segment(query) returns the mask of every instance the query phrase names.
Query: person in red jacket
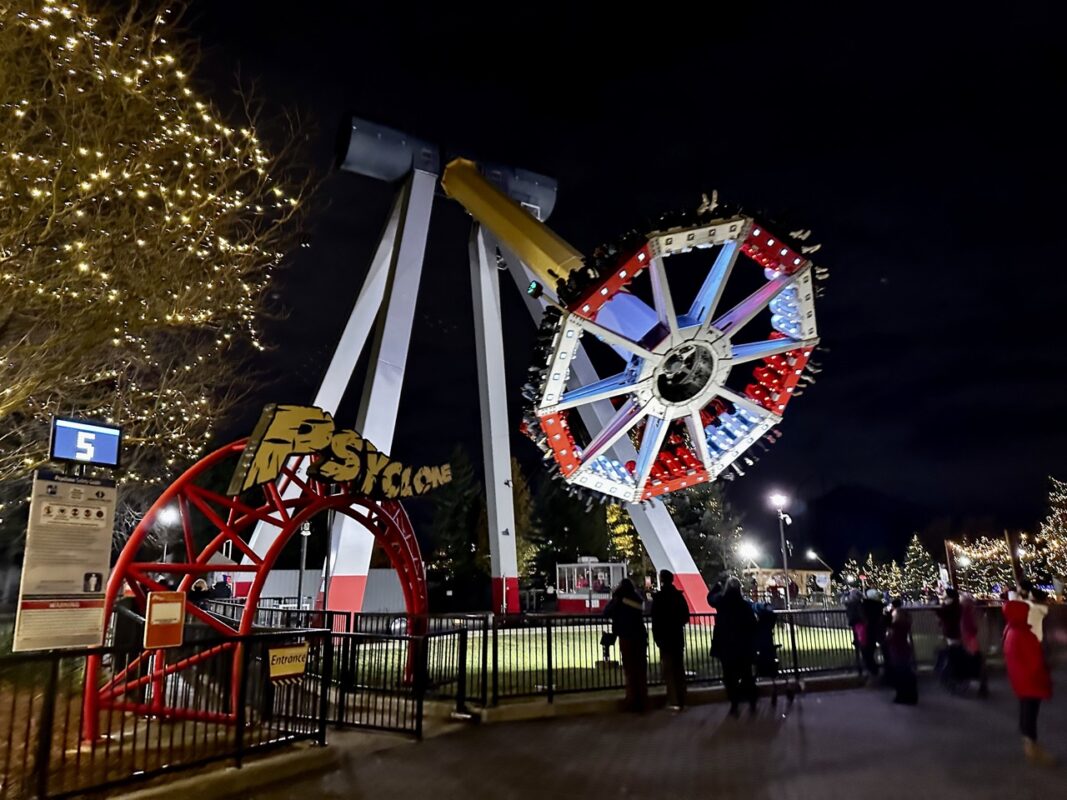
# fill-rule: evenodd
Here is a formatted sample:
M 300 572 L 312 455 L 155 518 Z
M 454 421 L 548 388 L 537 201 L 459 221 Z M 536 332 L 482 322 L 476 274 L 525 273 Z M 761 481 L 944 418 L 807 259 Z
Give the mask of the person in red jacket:
M 1002 607 L 1006 625 L 1003 637 L 1003 653 L 1009 679 L 1013 690 L 1020 702 L 1020 728 L 1023 738 L 1026 757 L 1032 762 L 1047 765 L 1052 763 L 1052 757 L 1037 744 L 1037 719 L 1041 701 L 1050 698 L 1052 693 L 1051 680 L 1040 642 L 1028 624 L 1029 605 L 1022 601 L 1011 599 Z

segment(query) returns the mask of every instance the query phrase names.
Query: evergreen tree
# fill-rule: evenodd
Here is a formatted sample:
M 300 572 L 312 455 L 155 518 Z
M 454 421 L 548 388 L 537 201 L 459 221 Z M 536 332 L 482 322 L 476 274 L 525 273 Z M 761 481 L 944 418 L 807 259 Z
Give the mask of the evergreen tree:
M 873 553 L 869 553 L 862 569 L 862 574 L 866 576 L 866 586 L 869 588 L 875 588 L 881 590 L 887 588 L 888 575 L 886 566 L 878 563 L 874 557 Z
M 457 445 L 450 458 L 452 481 L 433 492 L 433 539 L 427 564 L 431 577 L 446 583 L 461 582 L 488 571 L 484 558 L 478 559 L 485 551 L 479 547 L 479 540 L 487 542 L 484 493 L 481 482 L 476 480 L 473 465 L 465 450 Z
M 918 534 L 914 534 L 908 546 L 902 570 L 902 590 L 910 599 L 920 599 L 925 593 L 926 589 L 936 587 L 940 576 L 936 562 L 920 541 Z
M 606 560 L 609 556 L 611 549 L 606 518 L 605 508 L 598 504 L 587 507 L 587 502 L 568 494 L 566 485 L 545 475 L 540 482 L 535 497 L 536 518 L 540 531 L 540 547 L 534 559 L 537 571 L 554 581 L 556 565 L 562 563 L 576 563 L 580 556 L 592 556 Z
M 528 577 L 534 572 L 536 556 L 540 546 L 540 532 L 538 528 L 534 500 L 529 484 L 524 475 L 517 459 L 512 456 L 511 463 L 513 498 L 515 521 L 515 540 L 518 571 L 520 576 Z
M 1054 578 L 1060 581 L 1067 581 L 1067 483 L 1050 477 L 1049 512 L 1033 540 L 1037 554 L 1037 568 L 1047 574 L 1047 578 Z
M 671 493 L 664 498 L 665 504 L 700 573 L 709 584 L 715 580 L 724 572 L 737 572 L 744 566 L 735 552 L 741 535 L 741 517 L 735 513 L 725 497 L 721 483 L 706 483 L 697 485 L 684 491 Z
M 890 592 L 890 596 L 894 598 L 902 596 L 904 584 L 903 573 L 901 566 L 896 560 L 892 560 L 883 572 L 885 585 L 883 587 Z
M 859 588 L 862 583 L 862 577 L 865 571 L 856 558 L 850 557 L 846 562 L 841 574 L 843 583 L 849 588 Z

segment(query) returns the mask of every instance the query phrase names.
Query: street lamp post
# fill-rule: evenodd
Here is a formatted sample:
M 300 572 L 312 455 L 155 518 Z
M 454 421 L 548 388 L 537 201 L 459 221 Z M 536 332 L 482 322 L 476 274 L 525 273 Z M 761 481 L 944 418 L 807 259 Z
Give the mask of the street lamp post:
M 829 570 L 833 573 L 833 568 L 824 560 L 813 550 L 809 549 L 806 553 L 807 558 L 810 560 L 815 560 L 819 562 Z
M 783 494 L 777 492 L 770 495 L 769 500 L 777 513 L 779 526 L 781 551 L 786 584 L 785 589 L 786 608 L 789 624 L 794 672 L 794 680 L 799 686 L 799 667 L 795 628 L 795 622 L 792 612 L 790 590 L 792 582 L 789 575 L 788 562 L 788 544 L 785 534 L 785 526 L 793 521 L 784 511 L 789 499 Z
M 787 612 L 791 610 L 790 584 L 791 580 L 789 575 L 788 558 L 788 545 L 785 534 L 785 525 L 791 523 L 791 519 L 785 514 L 784 509 L 789 500 L 783 494 L 775 493 L 768 498 L 776 511 L 779 525 L 781 553 L 783 562 L 783 572 L 786 580 L 785 595 Z
M 818 561 L 820 563 L 830 571 L 830 582 L 827 586 L 827 595 L 832 594 L 832 576 L 834 572 L 833 568 L 812 549 L 809 548 L 806 552 L 806 556 L 810 560 Z M 823 603 L 825 608 L 825 600 L 824 598 Z M 809 594 L 809 601 L 811 600 L 810 593 Z
M 301 525 L 300 531 L 301 539 L 301 550 L 300 567 L 298 575 L 298 587 L 297 604 L 298 610 L 302 610 L 303 606 L 303 588 L 304 574 L 306 566 L 307 543 L 311 532 L 310 526 L 310 522 L 305 520 Z

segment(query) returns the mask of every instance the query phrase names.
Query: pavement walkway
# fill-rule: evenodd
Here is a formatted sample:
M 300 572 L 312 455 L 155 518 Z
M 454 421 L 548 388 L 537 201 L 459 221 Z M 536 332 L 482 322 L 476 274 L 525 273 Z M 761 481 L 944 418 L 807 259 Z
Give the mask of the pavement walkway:
M 788 707 L 782 698 L 774 709 L 765 700 L 754 717 L 729 718 L 724 704 L 697 706 L 677 716 L 662 710 L 639 716 L 618 714 L 464 727 L 416 744 L 397 740 L 396 747 L 347 757 L 341 770 L 256 793 L 265 800 L 404 798 L 515 800 L 555 798 L 737 798 L 745 800 L 924 800 L 930 798 L 1041 800 L 1067 797 L 1067 672 L 1057 675 L 1061 694 L 1042 708 L 1039 732 L 1045 746 L 1060 759 L 1060 767 L 1045 770 L 1025 764 L 1017 731 L 1017 704 L 1002 678 L 993 681 L 990 700 L 951 697 L 930 679 L 923 680 L 919 707 L 894 706 L 887 690 L 863 689 L 807 694 Z

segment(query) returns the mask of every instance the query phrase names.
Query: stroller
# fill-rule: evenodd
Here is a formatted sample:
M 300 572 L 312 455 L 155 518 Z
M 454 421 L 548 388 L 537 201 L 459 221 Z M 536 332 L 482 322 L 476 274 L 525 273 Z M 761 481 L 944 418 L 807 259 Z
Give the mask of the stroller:
M 775 613 L 771 605 L 760 603 L 755 605 L 757 621 L 755 641 L 755 665 L 757 678 L 771 679 L 771 703 L 776 706 L 778 693 L 779 659 L 780 644 L 775 643 L 774 636 L 776 622 Z M 795 694 L 794 687 L 787 681 L 785 685 L 785 692 L 788 702 L 792 703 Z

